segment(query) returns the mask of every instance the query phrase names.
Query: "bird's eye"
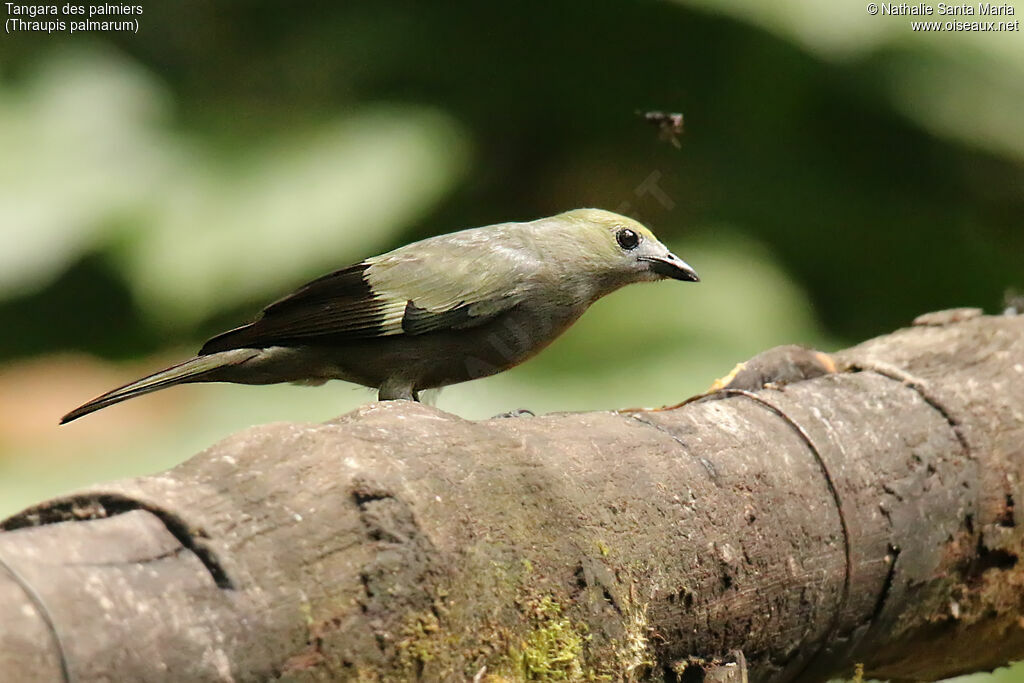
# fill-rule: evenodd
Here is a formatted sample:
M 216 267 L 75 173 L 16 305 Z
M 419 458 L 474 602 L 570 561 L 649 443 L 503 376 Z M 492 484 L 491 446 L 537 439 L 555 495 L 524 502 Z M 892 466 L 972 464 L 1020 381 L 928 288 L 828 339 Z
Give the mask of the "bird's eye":
M 630 250 L 634 249 L 638 246 L 640 239 L 638 235 L 635 231 L 628 229 L 621 229 L 616 232 L 616 239 L 619 246 L 626 250 Z

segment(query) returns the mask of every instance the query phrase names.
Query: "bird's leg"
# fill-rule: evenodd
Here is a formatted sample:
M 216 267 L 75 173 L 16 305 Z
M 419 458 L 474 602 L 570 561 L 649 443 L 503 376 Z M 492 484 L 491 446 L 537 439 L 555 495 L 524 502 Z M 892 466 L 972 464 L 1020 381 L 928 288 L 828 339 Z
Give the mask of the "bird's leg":
M 382 383 L 379 389 L 378 396 L 378 401 L 397 400 L 406 400 L 419 402 L 418 393 L 410 382 L 388 381 Z

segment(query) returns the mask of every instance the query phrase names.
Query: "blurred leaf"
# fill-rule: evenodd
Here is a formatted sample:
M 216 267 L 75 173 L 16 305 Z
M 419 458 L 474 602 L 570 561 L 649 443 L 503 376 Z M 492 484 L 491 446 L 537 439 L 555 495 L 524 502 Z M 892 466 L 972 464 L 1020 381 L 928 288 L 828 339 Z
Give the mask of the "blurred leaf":
M 785 0 L 778 2 L 764 2 L 760 0 L 676 0 L 676 2 L 743 20 L 795 41 L 824 57 L 841 58 L 860 53 L 885 41 L 893 32 L 894 26 L 884 24 L 881 18 L 868 15 L 863 2 L 829 3 L 818 0 Z
M 946 21 L 952 18 L 962 21 L 971 17 L 887 15 L 869 15 L 865 3 L 826 3 L 819 0 L 791 0 L 770 3 L 757 0 L 675 0 L 680 3 L 741 19 L 793 40 L 822 58 L 839 61 L 863 60 L 875 53 L 885 54 L 885 71 L 875 83 L 897 108 L 934 133 L 993 152 L 1024 158 L 1024 41 L 1019 31 L 913 31 L 911 21 Z M 1013 22 L 1017 15 L 978 17 Z
M 277 296 L 300 280 L 369 255 L 393 242 L 396 234 L 445 195 L 464 172 L 468 154 L 467 139 L 448 116 L 420 106 L 368 106 L 323 124 L 251 141 L 246 149 L 224 159 L 200 141 L 162 127 L 165 97 L 153 77 L 108 49 L 61 51 L 41 62 L 22 86 L 0 89 L 0 146 L 6 151 L 0 164 L 0 298 L 41 287 L 84 254 L 122 234 L 118 260 L 146 313 L 165 328 L 194 323 L 224 308 L 254 299 Z
M 39 288 L 107 235 L 115 217 L 136 211 L 165 175 L 168 162 L 167 138 L 155 127 L 165 110 L 166 98 L 151 76 L 108 48 L 55 52 L 34 67 L 20 86 L 7 84 L 0 87 L 0 246 L 0 298 Z
M 968 46 L 955 53 L 932 51 L 922 54 L 904 54 L 890 55 L 887 61 L 886 78 L 891 99 L 901 111 L 935 134 L 997 154 L 1024 159 L 1024 53 L 1002 55 Z M 1024 46 L 1017 33 L 1017 46 Z
M 273 140 L 256 140 L 241 158 L 219 163 L 197 149 L 172 178 L 166 178 L 144 230 L 133 233 L 121 257 L 142 304 L 156 322 L 169 327 L 197 322 L 223 308 L 262 298 L 275 298 L 305 280 L 383 250 L 407 224 L 417 219 L 450 190 L 465 169 L 468 143 L 451 120 L 434 111 L 411 107 L 372 107 L 319 128 L 292 133 Z

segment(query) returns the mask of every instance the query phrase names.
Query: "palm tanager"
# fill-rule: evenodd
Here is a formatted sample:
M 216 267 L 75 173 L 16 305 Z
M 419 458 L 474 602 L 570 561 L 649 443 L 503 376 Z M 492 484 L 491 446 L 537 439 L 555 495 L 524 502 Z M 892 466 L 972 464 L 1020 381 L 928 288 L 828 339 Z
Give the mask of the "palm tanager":
M 99 396 L 63 416 L 61 424 L 124 400 L 182 383 L 204 382 L 321 384 L 331 379 L 340 379 L 378 389 L 379 400 L 418 399 L 418 392 L 495 374 L 529 359 L 566 330 L 596 300 L 630 283 L 668 278 L 697 282 L 697 273 L 636 220 L 603 210 L 579 209 L 530 222 L 497 224 L 429 238 L 327 274 L 266 307 L 256 321 L 210 338 L 193 358 Z

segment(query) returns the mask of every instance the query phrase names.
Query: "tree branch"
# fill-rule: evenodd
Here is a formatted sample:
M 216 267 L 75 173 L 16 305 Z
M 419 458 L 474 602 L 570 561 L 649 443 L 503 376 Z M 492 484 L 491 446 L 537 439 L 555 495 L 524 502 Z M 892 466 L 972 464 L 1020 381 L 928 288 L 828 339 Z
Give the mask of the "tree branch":
M 569 414 L 472 422 L 417 403 L 375 403 L 325 424 L 269 424 L 239 433 L 163 474 L 102 485 L 37 505 L 0 524 L 0 669 L 22 680 L 176 680 L 473 679 L 679 676 L 699 680 L 818 681 L 862 667 L 866 677 L 932 680 L 1024 658 L 1022 536 L 1015 511 L 1024 479 L 1024 316 L 982 317 L 963 311 L 922 317 L 917 325 L 831 356 L 789 348 L 767 353 L 743 367 L 720 390 L 671 410 Z

